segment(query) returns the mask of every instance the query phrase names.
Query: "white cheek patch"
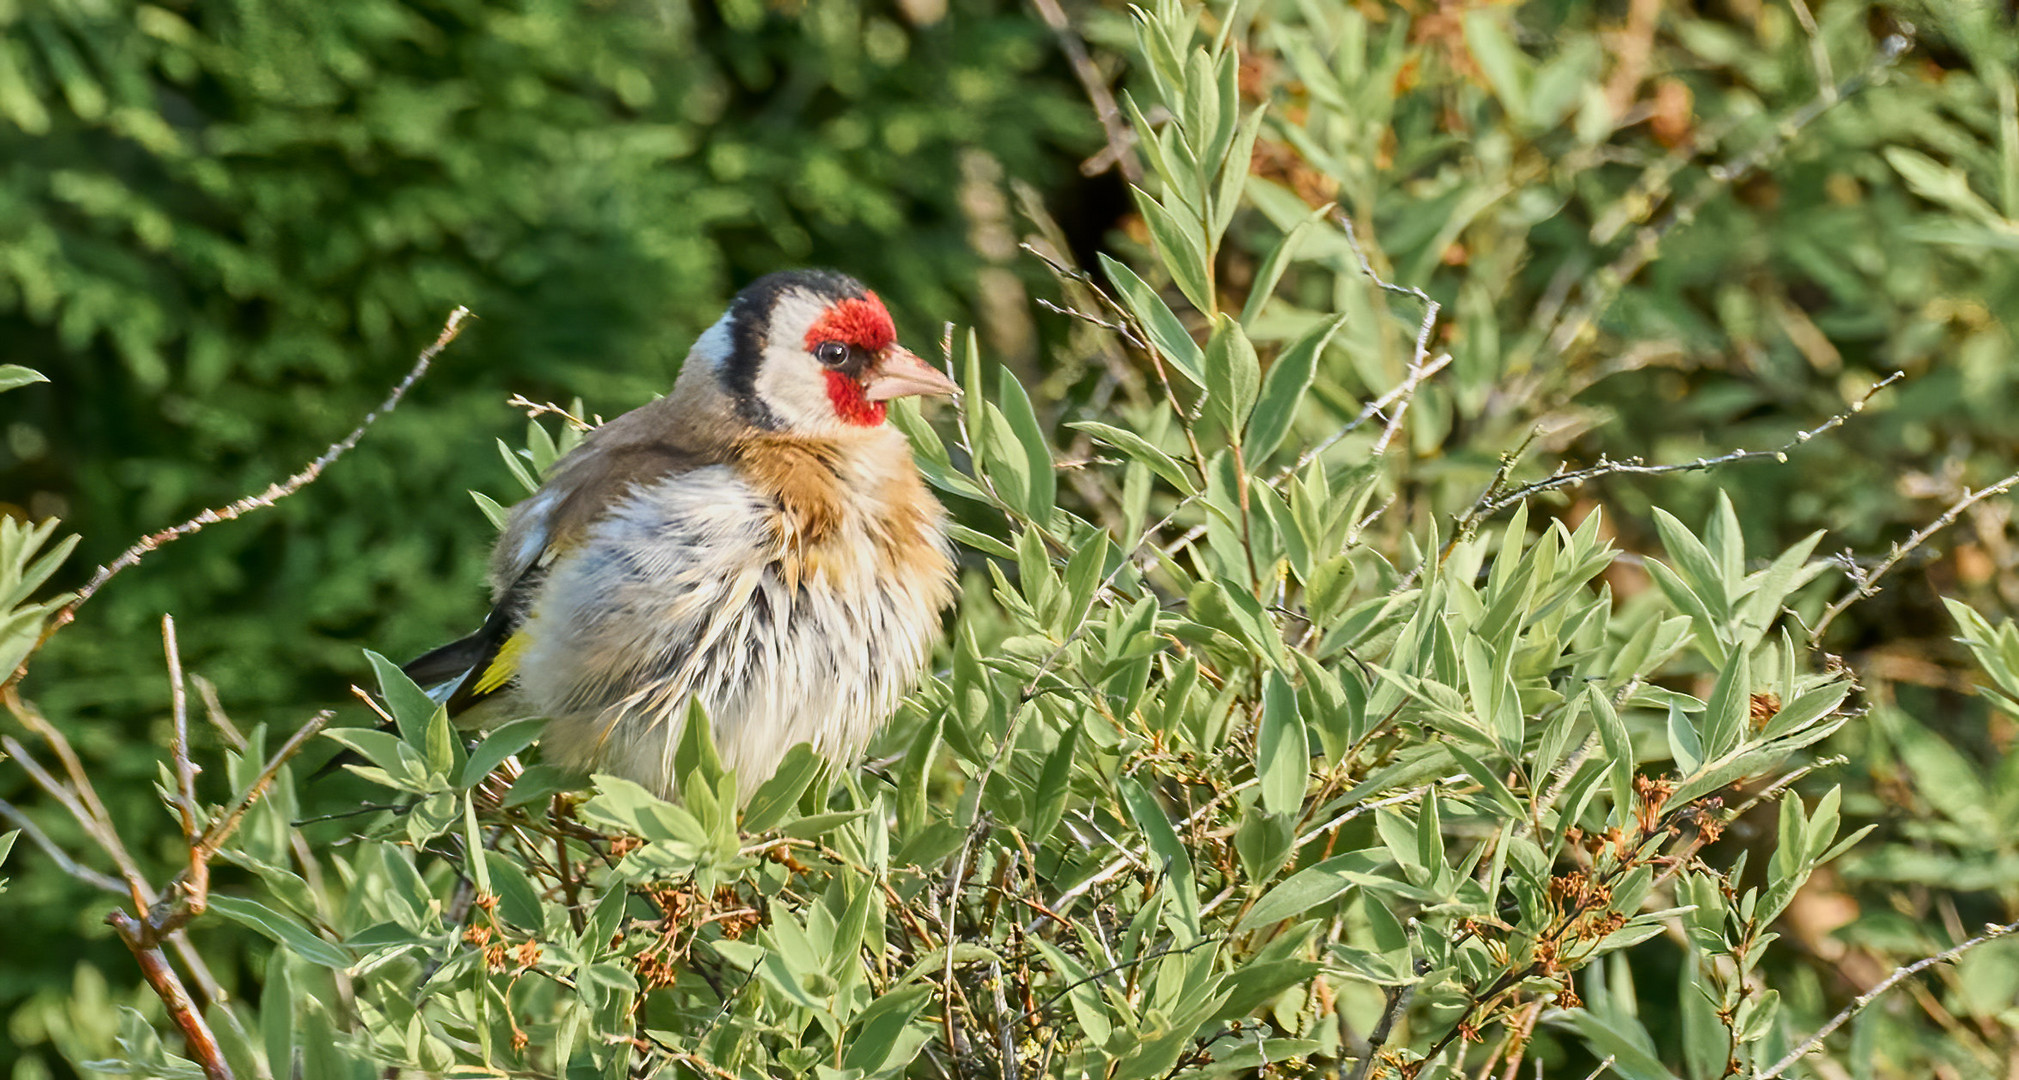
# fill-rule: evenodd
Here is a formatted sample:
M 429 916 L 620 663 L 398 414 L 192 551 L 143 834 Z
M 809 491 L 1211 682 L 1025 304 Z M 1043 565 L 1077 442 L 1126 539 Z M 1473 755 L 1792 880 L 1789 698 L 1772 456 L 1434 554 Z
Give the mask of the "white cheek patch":
M 827 304 L 809 293 L 796 290 L 780 295 L 771 309 L 769 339 L 754 386 L 758 396 L 791 430 L 809 432 L 841 427 L 827 390 L 827 371 L 806 348 L 806 334 L 826 312 Z
M 775 345 L 766 351 L 755 385 L 758 396 L 791 430 L 809 432 L 838 424 L 834 406 L 827 396 L 827 370 L 803 350 L 793 345 Z

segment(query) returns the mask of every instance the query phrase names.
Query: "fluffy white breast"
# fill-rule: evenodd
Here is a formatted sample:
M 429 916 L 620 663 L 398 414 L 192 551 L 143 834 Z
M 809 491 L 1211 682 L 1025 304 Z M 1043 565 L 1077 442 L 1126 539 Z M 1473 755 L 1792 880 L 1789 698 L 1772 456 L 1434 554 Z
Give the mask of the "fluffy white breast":
M 858 495 L 815 547 L 794 536 L 779 506 L 728 466 L 710 466 L 639 488 L 593 527 L 584 545 L 557 558 L 528 619 L 519 688 L 530 705 L 551 719 L 545 746 L 565 764 L 630 777 L 667 796 L 675 795 L 671 757 L 692 698 L 706 708 L 725 764 L 737 771 L 745 798 L 775 771 L 788 748 L 802 741 L 836 761 L 853 759 L 917 679 L 938 634 L 938 613 L 950 597 L 950 569 L 938 505 L 926 496 L 929 512 L 896 513 L 878 502 L 880 492 L 906 489 L 892 471 L 912 469 L 907 455 L 849 455 L 838 464 L 842 485 Z M 934 573 L 892 573 L 889 561 L 893 521 L 920 534 Z

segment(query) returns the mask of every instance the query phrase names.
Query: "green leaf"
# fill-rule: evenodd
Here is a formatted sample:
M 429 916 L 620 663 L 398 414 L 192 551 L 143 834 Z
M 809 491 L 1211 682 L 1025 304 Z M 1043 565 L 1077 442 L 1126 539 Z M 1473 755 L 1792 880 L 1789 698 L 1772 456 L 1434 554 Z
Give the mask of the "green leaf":
M 1777 618 L 1787 597 L 1826 569 L 1829 563 L 1821 561 L 1810 563 L 1808 557 L 1825 533 L 1819 530 L 1810 534 L 1785 551 L 1766 568 L 1748 579 L 1750 591 L 1735 611 L 1743 641 L 1755 644 Z
M 931 998 L 933 990 L 927 986 L 913 984 L 879 996 L 855 1018 L 851 1036 L 841 1041 L 843 1068 L 860 1070 L 870 1074 L 884 1074 L 907 1066 L 933 1034 L 929 1029 L 911 1027 L 913 1021 Z
M 430 773 L 446 777 L 461 773 L 459 766 L 463 758 L 462 748 L 455 736 L 445 707 L 437 707 L 431 714 L 428 722 L 426 748 L 426 757 Z
M 1673 515 L 1657 507 L 1653 512 L 1658 532 L 1675 566 L 1709 613 L 1721 634 L 1731 617 L 1728 586 L 1720 566 L 1703 543 Z
M 1355 883 L 1340 871 L 1352 867 L 1368 870 L 1368 861 L 1364 854 L 1356 852 L 1330 858 L 1293 874 L 1264 894 L 1245 914 L 1238 925 L 1241 930 L 1299 916 L 1346 893 Z
M 277 950 L 268 953 L 265 962 L 266 975 L 259 997 L 259 1023 L 261 1040 L 270 1069 L 270 1076 L 294 1076 L 296 1018 L 294 994 L 287 952 Z
M 1254 405 L 1260 381 L 1259 359 L 1238 322 L 1223 313 L 1215 316 L 1212 333 L 1205 350 L 1205 363 L 1208 391 L 1207 410 L 1231 431 L 1237 431 L 1245 424 Z
M 491 731 L 477 747 L 472 751 L 461 772 L 458 786 L 473 787 L 506 759 L 522 751 L 540 736 L 546 722 L 540 718 L 526 718 L 509 722 Z
M 1067 426 L 1085 432 L 1097 439 L 1124 452 L 1147 467 L 1187 496 L 1197 494 L 1197 486 L 1178 462 L 1134 432 L 1095 421 L 1074 421 Z
M 977 459 L 982 473 L 986 475 L 1010 512 L 1031 518 L 1031 493 L 1035 480 L 1030 471 L 1030 461 L 1025 448 L 1006 414 L 995 403 L 982 401 L 975 413 L 978 428 L 975 441 L 980 454 Z
M 561 455 L 551 435 L 537 420 L 528 420 L 526 455 L 530 461 L 536 475 L 544 476 Z
M 343 1050 L 343 1042 L 332 1025 L 325 1006 L 313 996 L 303 994 L 303 1006 L 297 1019 L 300 1026 L 295 1034 L 294 1045 L 300 1049 L 300 1077 L 304 1080 L 361 1080 L 370 1073 L 362 1073 Z
M 1750 712 L 1751 677 L 1749 660 L 1744 648 L 1735 648 L 1723 667 L 1707 704 L 1704 718 L 1702 740 L 1702 753 L 1707 760 L 1720 758 L 1738 746 L 1746 731 Z
M 836 811 L 806 816 L 789 821 L 779 828 L 784 835 L 805 839 L 811 839 L 829 834 L 847 823 L 861 819 L 869 812 L 865 809 L 859 810 Z
M 323 736 L 358 753 L 400 787 L 419 785 L 426 777 L 428 772 L 424 757 L 408 743 L 391 732 L 362 728 L 324 729 Z
M 1760 734 L 1763 739 L 1775 739 L 1803 730 L 1816 721 L 1836 710 L 1848 695 L 1851 687 L 1848 682 L 1842 680 L 1822 684 L 1798 695 L 1791 701 L 1786 702 L 1769 720 Z
M 1260 784 L 1262 804 L 1271 814 L 1291 815 L 1301 808 L 1309 776 L 1309 750 L 1304 719 L 1298 714 L 1295 691 L 1281 671 L 1270 671 L 1264 686 L 1264 698 L 1256 744 L 1256 773 Z
M 1708 659 L 1720 658 L 1727 652 L 1723 640 L 1722 623 L 1716 619 L 1702 597 L 1674 571 L 1659 561 L 1651 558 L 1644 561 L 1644 568 L 1679 612 L 1688 617 L 1698 650 Z
M 996 538 L 957 523 L 948 523 L 948 536 L 955 541 L 985 554 L 1008 560 L 1014 560 L 1016 556 L 1015 550 Z
M 1666 729 L 1671 755 L 1679 771 L 1686 777 L 1698 772 L 1706 760 L 1698 729 L 1673 702 L 1668 708 Z
M 1275 451 L 1290 430 L 1298 408 L 1313 381 L 1318 360 L 1333 337 L 1346 322 L 1347 316 L 1343 313 L 1320 320 L 1280 354 L 1272 364 L 1263 380 L 1244 445 L 1244 457 L 1251 466 L 1259 464 Z
M 527 467 L 520 455 L 501 439 L 495 443 L 509 471 L 525 490 L 529 494 L 537 491 L 540 486 L 538 479 Z
M 495 892 L 486 857 L 472 857 L 471 853 L 481 856 L 489 854 L 486 850 L 476 816 L 476 801 L 468 792 L 461 800 L 464 823 L 464 852 L 467 869 L 479 894 Z
M 209 899 L 209 910 L 248 927 L 286 947 L 297 956 L 326 968 L 341 969 L 349 966 L 352 957 L 336 945 L 323 939 L 290 917 L 251 900 L 230 896 L 212 895 Z
M 1580 1008 L 1565 1011 L 1564 1016 L 1589 1045 L 1594 1057 L 1612 1059 L 1612 1071 L 1625 1080 L 1677 1080 L 1645 1046 L 1652 1044 L 1643 1028 L 1629 1018 L 1602 1019 L 1591 1010 Z M 1634 1031 L 1631 1035 L 1617 1027 L 1622 1021 L 1633 1025 Z
M 1972 189 L 1966 174 L 1955 166 L 1943 164 L 1923 153 L 1903 146 L 1888 146 L 1882 152 L 1887 161 L 1906 181 L 1915 194 L 1981 223 L 1990 224 L 2004 224 L 2004 219 L 1987 201 Z
M 540 933 L 544 927 L 544 908 L 537 889 L 526 872 L 511 856 L 495 851 L 486 851 L 484 863 L 499 901 L 498 914 L 508 922 L 532 933 Z
M 1504 812 L 1517 819 L 1526 814 L 1525 810 L 1501 777 L 1496 771 L 1452 741 L 1444 748 L 1474 779 Z
M 471 490 L 469 493 L 486 519 L 495 528 L 501 530 L 507 525 L 510 510 L 482 492 Z
M 1074 758 L 1080 741 L 1083 724 L 1073 724 L 1068 727 L 1051 753 L 1046 757 L 1040 776 L 1028 839 L 1029 843 L 1035 847 L 1043 844 L 1061 819 L 1070 793 Z
M 402 737 L 417 750 L 425 750 L 430 722 L 438 706 L 394 663 L 376 652 L 366 649 L 366 656 L 378 676 L 382 701 L 392 715 Z
M 1205 189 L 1205 173 L 1216 169 L 1223 157 L 1237 116 L 1222 114 L 1212 60 L 1205 48 L 1192 50 L 1187 59 L 1182 99 L 1176 103 L 1180 128 L 1194 152 L 1200 168 L 1189 180 L 1189 186 L 1202 193 Z M 1190 198 L 1193 207 L 1204 206 L 1202 198 Z
M 799 743 L 790 748 L 774 774 L 753 793 L 743 812 L 741 826 L 746 833 L 758 834 L 767 831 L 786 819 L 806 789 L 827 767 L 827 760 L 805 743 Z
M 1149 339 L 1149 343 L 1168 364 L 1195 386 L 1204 387 L 1203 352 L 1161 297 L 1130 268 L 1102 253 L 1099 258 L 1108 279 L 1120 294 L 1123 302 Z
M 49 382 L 48 378 L 39 372 L 21 365 L 11 364 L 0 364 L 0 393 L 35 383 Z
M 1206 252 L 1197 221 L 1185 220 L 1139 188 L 1132 188 L 1138 208 L 1144 219 L 1164 267 L 1176 285 L 1197 310 L 1203 313 L 1214 311 Z
M 1139 47 L 1150 61 L 1149 68 L 1162 99 L 1169 104 L 1179 99 L 1184 81 L 1182 62 L 1179 58 L 1178 46 L 1165 31 L 1165 27 L 1149 11 L 1138 8 L 1133 10 L 1137 24 L 1137 39 Z
M 1049 521 L 1056 496 L 1056 475 L 1052 458 L 1031 402 L 1022 385 L 1006 366 L 998 369 L 999 397 L 1003 413 L 1024 455 L 1026 463 L 1025 475 L 1026 485 L 1021 508 L 1029 519 L 1042 524 Z
M 1266 105 L 1254 109 L 1236 128 L 1221 164 L 1219 182 L 1212 201 L 1212 218 L 1210 224 L 1211 249 L 1217 249 L 1219 239 L 1225 232 L 1241 202 L 1241 196 L 1251 169 L 1253 150 L 1266 110 Z M 1228 64 L 1227 69 L 1231 72 L 1234 65 Z
M 1610 698 L 1601 686 L 1593 684 L 1586 690 L 1586 699 L 1608 760 L 1607 769 L 1615 813 L 1614 824 L 1624 827 L 1631 820 L 1633 813 L 1633 794 L 1632 779 L 1635 773 L 1636 756 L 1629 733 L 1611 703 Z
M 951 458 L 940 435 L 925 419 L 916 398 L 900 398 L 888 402 L 886 416 L 890 423 L 907 437 L 915 455 L 927 462 L 945 468 L 951 466 Z
M 1283 274 L 1294 260 L 1297 250 L 1302 243 L 1333 209 L 1336 204 L 1327 203 L 1290 228 L 1264 259 L 1251 286 L 1240 317 L 1243 325 L 1252 328 L 1260 318 L 1268 300 L 1272 297 Z M 1343 323 L 1344 313 L 1332 318 Z
M 1150 849 L 1167 874 L 1166 891 L 1176 903 L 1186 926 L 1196 935 L 1199 929 L 1199 898 L 1193 888 L 1191 864 L 1186 846 L 1174 829 L 1157 799 L 1133 778 L 1124 778 L 1119 785 L 1122 798 L 1137 825 L 1142 828 Z
M 1441 824 L 1440 801 L 1436 788 L 1432 787 L 1421 803 L 1416 830 L 1417 858 L 1418 863 L 1431 871 L 1433 878 L 1441 878 L 1447 868 L 1445 847 Z
M 1034 936 L 1030 940 L 1056 974 L 1074 1018 L 1093 1045 L 1101 1045 L 1106 1043 L 1113 1029 L 1105 1000 L 1100 992 L 1099 983 L 1077 959 L 1041 937 Z
M 1529 112 L 1530 60 L 1520 50 L 1503 21 L 1508 16 L 1504 10 L 1483 8 L 1467 11 L 1463 18 L 1464 39 L 1470 54 L 1486 77 L 1501 105 L 1518 125 L 1525 126 Z
M 693 787 L 713 789 L 725 771 L 714 739 L 713 726 L 697 698 L 688 705 L 674 751 L 672 776 L 681 786 L 682 793 L 691 799 Z
M 1182 201 L 1192 197 L 1191 189 L 1197 187 L 1195 169 L 1176 125 L 1169 125 L 1160 131 L 1148 121 L 1131 95 L 1124 92 L 1121 101 L 1153 173 L 1162 181 L 1167 194 Z

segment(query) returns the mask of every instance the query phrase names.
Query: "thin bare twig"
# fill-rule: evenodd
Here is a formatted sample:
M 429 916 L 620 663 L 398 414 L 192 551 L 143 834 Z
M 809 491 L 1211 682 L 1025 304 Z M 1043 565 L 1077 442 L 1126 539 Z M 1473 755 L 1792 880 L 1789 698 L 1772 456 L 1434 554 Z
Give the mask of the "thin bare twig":
M 1421 797 L 1437 785 L 1433 783 L 1423 785 L 1393 796 L 1358 804 L 1323 824 L 1309 830 L 1298 836 L 1295 847 L 1300 848 L 1328 832 L 1368 811 L 1409 802 Z
M 1056 0 L 1031 0 L 1038 14 L 1058 39 L 1060 48 L 1094 108 L 1106 140 L 1104 151 L 1083 163 L 1080 171 L 1087 176 L 1097 175 L 1112 165 L 1119 168 L 1128 184 L 1139 184 L 1142 179 L 1141 166 L 1133 151 L 1137 137 L 1124 119 L 1104 76 Z
M 1399 429 L 1414 396 L 1425 379 L 1449 364 L 1450 356 L 1442 355 L 1433 359 L 1429 354 L 1429 341 L 1442 306 L 1419 287 L 1401 285 L 1383 278 L 1374 268 L 1359 240 L 1351 217 L 1342 209 L 1334 209 L 1331 216 L 1341 228 L 1363 274 L 1381 290 L 1416 299 L 1424 305 L 1424 314 L 1419 326 L 1404 381 L 1387 395 L 1366 407 L 1353 421 L 1299 458 L 1296 468 L 1300 469 L 1313 458 L 1376 415 L 1392 406 L 1394 410 L 1371 451 L 1372 456 L 1382 456 Z
M 1955 522 L 1965 510 L 1981 501 L 2006 492 L 2019 485 L 2019 473 L 2015 473 L 1986 488 L 1973 492 L 1965 490 L 1964 497 L 1953 504 L 1932 522 L 1910 535 L 1905 541 L 1894 544 L 1886 558 L 1870 573 L 1858 569 L 1855 561 L 1847 561 L 1846 565 L 1853 577 L 1854 589 L 1827 607 L 1810 633 L 1809 643 L 1812 648 L 1818 646 L 1827 629 L 1839 614 L 1856 602 L 1874 595 L 1880 590 L 1876 586 L 1877 580 L 1893 569 L 1911 552 L 1924 543 L 1937 532 Z
M 94 887 L 123 897 L 126 893 L 126 885 L 118 879 L 78 863 L 57 845 L 22 810 L 5 800 L 0 800 L 0 817 L 18 829 L 62 871 Z
M 78 824 L 113 861 L 137 910 L 145 911 L 155 901 L 154 893 L 92 793 L 87 799 L 87 789 L 64 784 L 58 780 L 12 736 L 0 736 L 0 749 L 17 761 L 37 787 L 59 802 Z M 8 707 L 19 722 L 46 739 L 54 730 L 33 706 L 22 700 L 9 687 L 5 692 Z M 67 770 L 75 756 L 65 740 L 56 750 Z
M 1416 984 L 1410 983 L 1387 988 L 1385 1007 L 1375 1027 L 1370 1033 L 1366 1050 L 1361 1056 L 1350 1076 L 1350 1080 L 1365 1080 L 1373 1063 L 1392 1032 L 1394 1025 L 1410 999 Z
M 1063 912 L 1074 900 L 1096 888 L 1123 870 L 1135 860 L 1125 851 L 1088 879 L 1062 892 L 1050 905 L 1052 910 Z M 1191 826 L 1229 798 L 1258 782 L 1257 778 L 1251 777 L 1218 794 L 1179 822 L 1174 828 L 1181 831 Z M 1025 928 L 1028 933 L 1041 925 L 1045 918 L 1041 917 Z
M 224 738 L 233 750 L 243 750 L 247 745 L 247 740 L 232 722 L 222 706 L 215 685 L 200 675 L 192 675 L 191 679 L 204 706 L 206 717 Z
M 214 855 L 236 830 L 246 813 L 271 784 L 278 773 L 334 716 L 334 710 L 322 710 L 296 731 L 282 747 L 275 751 L 254 781 L 242 794 L 227 813 L 210 824 L 198 841 L 208 855 Z
M 1502 488 L 1513 463 L 1506 463 L 1475 502 L 1454 521 L 1453 540 L 1464 537 L 1481 520 L 1501 510 L 1548 491 L 1580 485 L 1608 475 L 1661 475 L 1704 470 L 1731 464 L 1765 461 L 1779 463 L 1787 461 L 1787 453 L 1830 431 L 1862 411 L 1875 395 L 1905 377 L 1904 372 L 1896 371 L 1873 384 L 1861 398 L 1817 426 L 1799 432 L 1777 448 L 1761 450 L 1736 449 L 1723 454 L 1675 464 L 1650 465 L 1638 457 L 1615 461 L 1602 456 L 1596 464 L 1580 469 L 1559 468 L 1550 476 L 1506 491 Z
M 1811 62 L 1817 77 L 1819 94 L 1827 94 L 1832 102 L 1839 93 L 1826 42 L 1822 38 L 1818 24 L 1808 4 L 1803 0 L 1790 0 L 1790 6 L 1804 32 L 1808 36 Z
M 1834 755 L 1810 763 L 1796 769 L 1776 780 L 1741 804 L 1725 813 L 1728 820 L 1737 820 L 1755 806 L 1773 798 L 1810 773 L 1848 763 L 1848 756 Z
M 1935 965 L 1953 962 L 1964 954 L 1990 941 L 2019 932 L 2019 921 L 2002 925 L 1990 925 L 1978 936 L 1942 952 L 1898 968 L 1870 990 L 1858 997 L 1821 1028 L 1766 1071 L 1757 1075 L 1756 1080 L 1773 1080 L 1822 1043 L 1825 1038 L 1862 1011 L 1878 998 L 1905 980 Z
M 458 335 L 470 312 L 460 306 L 384 401 L 341 440 L 289 478 L 219 509 L 207 510 L 180 525 L 144 537 L 98 571 L 83 589 L 46 621 L 34 646 L 0 685 L 0 700 L 21 725 L 41 739 L 61 764 L 65 779 L 60 781 L 11 736 L 0 736 L 0 747 L 17 760 L 33 782 L 58 802 L 118 867 L 124 886 L 59 856 L 57 864 L 85 881 L 121 892 L 131 900 L 133 911 L 113 910 L 106 918 L 132 953 L 142 973 L 184 1035 L 187 1050 L 211 1080 L 231 1080 L 231 1072 L 200 1008 L 162 953 L 163 944 L 173 946 L 209 1001 L 222 1001 L 221 988 L 179 930 L 207 908 L 209 862 L 283 766 L 334 714 L 321 713 L 284 745 L 228 812 L 214 818 L 199 833 L 195 781 L 198 770 L 190 755 L 186 683 L 172 617 L 164 617 L 162 631 L 170 684 L 173 727 L 170 747 L 176 787 L 170 797 L 189 848 L 189 863 L 163 894 L 156 894 L 126 847 L 69 738 L 17 692 L 31 657 L 109 580 L 162 545 L 277 502 L 306 486 L 358 443 L 379 417 L 395 408 L 440 352 Z M 209 712 L 229 741 L 243 745 L 206 685 L 201 687 Z M 55 853 L 38 830 L 30 830 L 32 840 Z
M 198 843 L 198 806 L 195 793 L 195 779 L 199 771 L 190 754 L 188 728 L 186 682 L 179 653 L 179 645 L 172 615 L 163 614 L 162 631 L 166 664 L 170 680 L 172 727 L 170 750 L 176 781 L 175 803 L 189 858 L 185 875 L 188 894 L 196 896 L 208 895 L 208 857 L 201 853 Z
M 507 405 L 525 412 L 529 420 L 534 420 L 546 415 L 560 416 L 571 427 L 578 431 L 587 432 L 601 425 L 601 416 L 592 419 L 578 416 L 566 409 L 550 402 L 535 402 L 515 392 L 507 399 Z
M 196 805 L 194 786 L 197 769 L 189 755 L 186 684 L 172 615 L 163 614 L 162 629 L 166 665 L 170 678 L 172 724 L 171 751 L 176 771 L 178 808 L 185 837 L 193 841 L 196 833 Z
M 159 547 L 195 533 L 212 524 L 232 520 L 256 510 L 266 508 L 315 481 L 323 471 L 359 443 L 368 429 L 382 416 L 394 411 L 409 389 L 426 373 L 436 356 L 459 335 L 465 321 L 473 315 L 468 308 L 459 306 L 451 313 L 435 341 L 420 353 L 414 365 L 383 401 L 343 439 L 331 445 L 301 470 L 253 495 L 246 496 L 222 508 L 207 509 L 183 523 L 142 537 L 109 563 L 102 566 L 71 600 L 49 617 L 35 645 L 0 686 L 18 684 L 34 655 L 59 629 L 73 619 L 77 610 L 118 573 L 132 566 Z
M 1048 299 L 1040 297 L 1035 302 L 1041 307 L 1051 312 L 1080 320 L 1101 329 L 1117 334 L 1126 338 L 1130 337 L 1129 331 L 1121 324 L 1105 320 L 1099 317 L 1072 307 L 1060 305 Z

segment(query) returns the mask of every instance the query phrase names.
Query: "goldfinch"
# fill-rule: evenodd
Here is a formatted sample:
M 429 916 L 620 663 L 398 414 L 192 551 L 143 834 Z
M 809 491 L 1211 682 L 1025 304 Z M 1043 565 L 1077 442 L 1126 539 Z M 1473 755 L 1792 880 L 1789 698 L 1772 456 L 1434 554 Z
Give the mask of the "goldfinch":
M 897 343 L 892 319 L 877 295 L 842 273 L 806 269 L 772 274 L 750 284 L 693 346 L 668 396 L 603 424 L 553 467 L 538 492 L 513 508 L 490 561 L 493 610 L 478 632 L 415 659 L 405 670 L 455 715 L 484 704 L 484 715 L 544 716 L 543 754 L 552 763 L 631 778 L 668 799 L 676 795 L 673 755 L 692 700 L 704 706 L 724 765 L 735 770 L 744 799 L 775 772 L 786 752 L 801 741 L 838 763 L 854 759 L 923 671 L 955 591 L 943 509 L 922 483 L 904 436 L 885 422 L 886 402 L 902 396 L 951 394 L 957 385 Z

